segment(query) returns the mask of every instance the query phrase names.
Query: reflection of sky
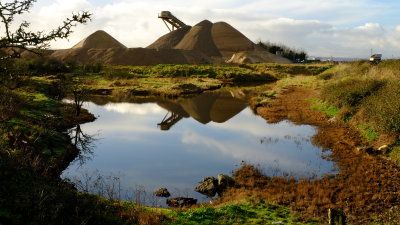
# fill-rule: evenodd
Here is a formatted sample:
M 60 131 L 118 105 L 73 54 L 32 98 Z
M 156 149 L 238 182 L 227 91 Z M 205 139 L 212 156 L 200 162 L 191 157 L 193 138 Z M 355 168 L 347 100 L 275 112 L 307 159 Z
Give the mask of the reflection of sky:
M 246 109 L 228 121 L 222 124 L 210 122 L 206 126 L 190 118 L 184 118 L 176 124 L 168 131 L 162 131 L 157 127 L 157 123 L 161 122 L 167 111 L 153 103 L 138 104 L 128 103 L 111 103 L 101 106 L 90 103 L 85 106 L 91 112 L 99 117 L 95 122 L 81 125 L 83 132 L 90 134 L 99 134 L 93 159 L 81 166 L 76 162 L 67 169 L 66 176 L 78 176 L 84 171 L 93 171 L 97 169 L 102 173 L 107 174 L 113 173 L 123 174 L 122 185 L 126 188 L 138 185 L 144 185 L 150 191 L 160 187 L 166 187 L 171 190 L 176 189 L 193 189 L 204 176 L 216 176 L 221 173 L 229 174 L 240 165 L 242 160 L 252 163 L 259 164 L 270 175 L 285 173 L 293 174 L 298 177 L 310 176 L 314 174 L 319 176 L 328 173 L 332 173 L 333 162 L 321 159 L 321 150 L 310 143 L 310 138 L 315 132 L 312 126 L 297 126 L 286 121 L 275 124 L 267 124 L 264 119 L 253 114 L 250 109 Z

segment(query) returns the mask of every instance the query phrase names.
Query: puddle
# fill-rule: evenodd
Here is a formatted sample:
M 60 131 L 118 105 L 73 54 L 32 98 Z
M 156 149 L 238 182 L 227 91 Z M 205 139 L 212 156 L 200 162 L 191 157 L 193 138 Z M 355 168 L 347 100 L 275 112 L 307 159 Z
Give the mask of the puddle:
M 268 125 L 263 118 L 253 114 L 247 106 L 247 95 L 237 90 L 236 92 L 210 92 L 195 97 L 171 100 L 159 99 L 142 100 L 140 104 L 127 102 L 115 103 L 100 101 L 102 105 L 91 102 L 87 103 L 83 106 L 99 118 L 95 122 L 81 125 L 82 132 L 95 138 L 92 154 L 85 155 L 90 158 L 81 163 L 79 160 L 73 161 L 61 177 L 72 179 L 79 178 L 83 185 L 95 182 L 95 178 L 101 176 L 104 180 L 88 191 L 96 193 L 101 189 L 107 189 L 104 183 L 115 183 L 113 189 L 118 188 L 118 198 L 130 200 L 126 194 L 127 190 L 142 191 L 146 190 L 148 194 L 161 187 L 167 187 L 174 196 L 193 196 L 204 202 L 206 198 L 192 190 L 204 176 L 216 176 L 221 173 L 229 174 L 241 165 L 242 161 L 257 164 L 270 176 L 293 176 L 297 178 L 314 178 L 337 172 L 334 162 L 328 160 L 330 152 L 313 145 L 310 139 L 316 132 L 314 127 L 306 125 L 295 125 L 288 121 Z

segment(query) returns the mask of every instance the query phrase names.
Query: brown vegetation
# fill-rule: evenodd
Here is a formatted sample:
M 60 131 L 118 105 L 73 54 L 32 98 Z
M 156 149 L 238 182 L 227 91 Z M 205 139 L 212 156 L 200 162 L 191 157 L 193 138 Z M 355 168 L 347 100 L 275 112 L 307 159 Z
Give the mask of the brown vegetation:
M 246 195 L 254 195 L 264 197 L 277 203 L 287 205 L 300 212 L 311 217 L 326 217 L 329 208 L 342 209 L 349 216 L 349 220 L 355 224 L 368 224 L 375 222 L 370 218 L 374 218 L 378 221 L 395 224 L 399 222 L 400 218 L 392 216 L 399 210 L 395 207 L 400 204 L 399 192 L 400 182 L 400 167 L 380 156 L 372 156 L 373 152 L 366 152 L 361 147 L 363 142 L 356 131 L 343 124 L 331 121 L 323 114 L 310 108 L 308 99 L 317 95 L 316 91 L 301 89 L 297 87 L 289 87 L 276 99 L 270 102 L 267 106 L 258 108 L 255 110 L 269 122 L 277 122 L 287 119 L 295 123 L 314 125 L 318 127 L 318 132 L 313 138 L 313 143 L 325 149 L 329 149 L 332 153 L 329 157 L 338 164 L 339 173 L 335 175 L 328 175 L 322 178 L 314 180 L 296 180 L 292 178 L 278 177 L 272 178 L 262 175 L 261 170 L 251 165 L 245 164 L 233 173 L 239 187 L 235 189 L 231 189 L 224 194 L 224 200 L 232 199 L 232 197 L 242 197 Z

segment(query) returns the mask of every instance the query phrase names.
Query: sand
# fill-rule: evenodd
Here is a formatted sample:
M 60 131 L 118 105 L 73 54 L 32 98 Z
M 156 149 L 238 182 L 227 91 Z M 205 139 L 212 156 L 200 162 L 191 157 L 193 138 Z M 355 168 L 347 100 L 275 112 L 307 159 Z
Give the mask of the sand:
M 181 28 L 180 28 L 164 35 L 158 39 L 153 43 L 146 48 L 153 49 L 173 49 L 183 38 L 189 31 L 192 27 L 190 26 L 186 26 Z
M 213 25 L 209 20 L 205 20 L 192 27 L 190 30 L 183 38 L 175 47 L 175 49 L 194 50 L 202 53 L 210 57 L 220 57 L 222 56 L 215 44 L 211 36 L 211 32 Z
M 230 58 L 234 53 L 242 51 L 253 51 L 256 45 L 245 36 L 237 30 L 230 25 L 224 22 L 213 23 L 212 32 L 212 39 L 222 55 L 226 57 Z
M 292 63 L 289 59 L 270 53 L 266 51 L 260 51 L 257 50 L 253 51 L 246 51 L 235 53 L 234 53 L 230 59 L 226 61 L 227 63 L 236 64 L 251 64 L 268 62 L 283 63 Z
M 105 49 L 110 48 L 126 48 L 126 47 L 110 35 L 104 31 L 100 30 L 98 30 L 84 39 L 74 46 L 73 45 L 72 49 L 86 48 L 85 49 L 97 48 L 101 48 Z
M 186 26 L 171 32 L 159 38 L 153 43 L 146 48 L 128 48 L 113 37 L 104 31 L 97 31 L 87 37 L 70 49 L 58 50 L 53 52 L 50 57 L 66 62 L 74 61 L 78 63 L 85 64 L 100 63 L 110 65 L 146 65 L 169 64 L 187 64 L 230 63 L 235 64 L 268 62 L 289 63 L 289 60 L 261 50 L 251 41 L 244 35 L 230 25 L 224 22 L 213 23 L 207 20 L 205 20 L 192 27 Z
M 209 58 L 200 54 L 189 51 L 170 49 L 164 49 L 160 50 L 140 48 L 113 48 L 103 49 L 93 48 L 88 50 L 82 49 L 77 49 L 61 50 L 57 51 L 50 56 L 52 57 L 65 62 L 72 61 L 76 61 L 83 64 L 87 64 L 100 63 L 108 65 L 146 65 L 169 64 L 194 64 L 198 63 L 202 64 L 211 63 Z

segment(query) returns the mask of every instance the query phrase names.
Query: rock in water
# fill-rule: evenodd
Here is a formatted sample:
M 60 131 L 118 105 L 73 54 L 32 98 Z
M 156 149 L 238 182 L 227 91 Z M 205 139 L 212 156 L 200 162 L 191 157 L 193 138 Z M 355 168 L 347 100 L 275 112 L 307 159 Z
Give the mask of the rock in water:
M 195 189 L 195 191 L 205 195 L 209 197 L 214 197 L 218 190 L 218 181 L 216 178 L 212 177 L 205 177 L 199 184 Z
M 168 188 L 161 188 L 157 190 L 152 194 L 158 197 L 170 197 L 170 194 L 168 190 L 166 189 Z

